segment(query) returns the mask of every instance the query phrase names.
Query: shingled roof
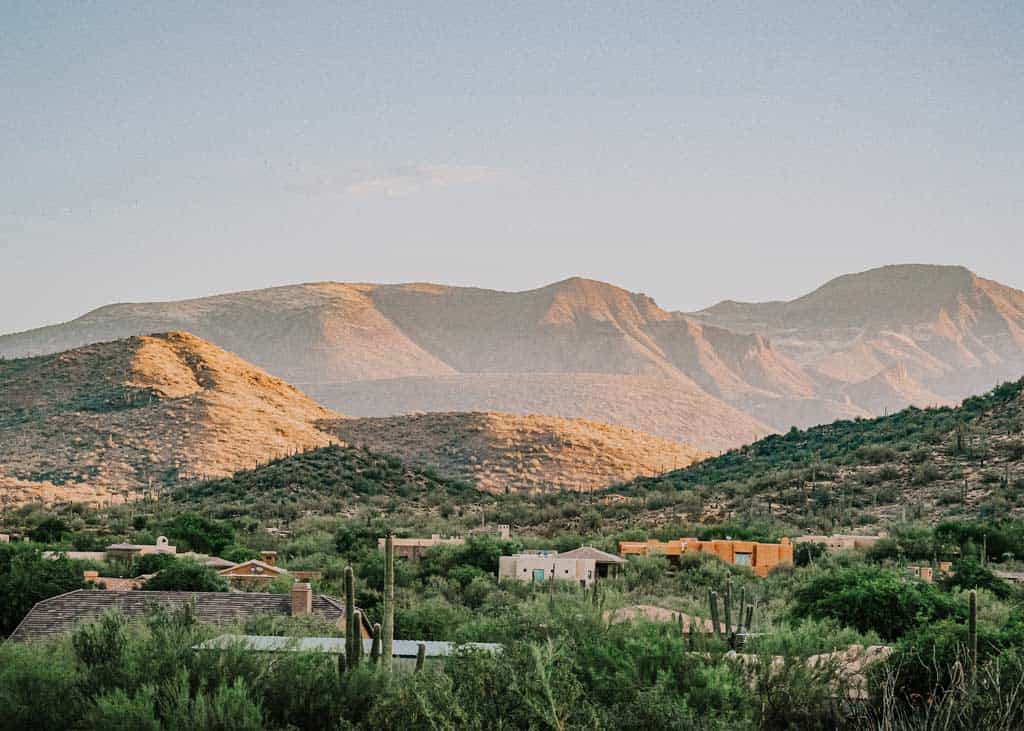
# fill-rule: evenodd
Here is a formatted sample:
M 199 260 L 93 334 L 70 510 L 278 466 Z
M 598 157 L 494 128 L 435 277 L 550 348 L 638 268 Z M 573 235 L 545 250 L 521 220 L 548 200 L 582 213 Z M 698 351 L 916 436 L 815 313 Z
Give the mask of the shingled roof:
M 589 546 L 582 547 L 558 554 L 558 558 L 583 559 L 594 559 L 597 563 L 620 564 L 626 561 L 619 556 L 605 552 Z
M 109 610 L 116 610 L 130 619 L 142 618 L 154 604 L 170 611 L 192 602 L 198 620 L 205 623 L 226 624 L 244 621 L 252 617 L 264 614 L 290 616 L 292 611 L 291 598 L 288 594 L 237 592 L 118 591 L 101 591 L 84 589 L 73 591 L 38 602 L 12 633 L 9 640 L 14 642 L 53 638 L 72 630 L 80 623 L 92 620 Z M 344 605 L 325 595 L 312 595 L 312 616 L 343 628 Z M 365 625 L 362 632 L 368 636 Z

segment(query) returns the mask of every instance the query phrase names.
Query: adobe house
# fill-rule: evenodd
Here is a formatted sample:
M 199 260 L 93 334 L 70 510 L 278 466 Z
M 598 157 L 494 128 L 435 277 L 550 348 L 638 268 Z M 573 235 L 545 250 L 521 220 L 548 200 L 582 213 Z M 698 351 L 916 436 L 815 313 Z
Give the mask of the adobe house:
M 98 571 L 92 570 L 87 570 L 83 572 L 83 581 L 89 588 L 100 589 L 110 591 L 125 591 L 140 590 L 145 582 L 156 574 L 141 575 L 135 578 L 101 577 Z
M 499 560 L 499 579 L 517 580 L 523 582 L 538 582 L 550 580 L 571 581 L 585 587 L 589 587 L 599 578 L 615 572 L 624 563 L 624 559 L 591 547 L 582 547 L 571 551 L 560 554 L 553 551 L 540 551 L 519 553 L 511 556 L 502 556 Z
M 177 554 L 176 547 L 171 545 L 165 536 L 159 536 L 154 545 L 146 544 L 131 544 L 123 543 L 106 546 L 106 560 L 118 560 L 129 561 L 140 556 L 154 554 Z
M 906 568 L 909 575 L 928 583 L 933 583 L 937 570 L 939 578 L 952 574 L 952 563 L 948 561 L 938 562 L 937 567 L 927 566 L 908 565 Z
M 718 540 L 702 541 L 691 537 L 668 541 L 649 540 L 645 542 L 633 542 L 623 541 L 619 543 L 620 555 L 626 557 L 633 555 L 645 556 L 662 555 L 677 562 L 683 553 L 709 553 L 728 563 L 749 567 L 756 576 L 765 577 L 770 570 L 778 566 L 793 564 L 793 543 L 784 536 L 778 544 L 733 540 Z
M 172 611 L 190 603 L 198 620 L 204 623 L 225 625 L 239 623 L 260 615 L 269 615 L 316 618 L 344 631 L 346 624 L 344 604 L 330 596 L 313 593 L 309 583 L 296 583 L 289 594 L 235 592 L 117 591 L 76 590 L 38 602 L 23 619 L 7 640 L 11 642 L 52 639 L 74 630 L 79 624 L 95 620 L 107 611 L 116 610 L 131 621 L 145 617 L 152 605 Z M 373 631 L 360 611 L 362 639 L 370 639 Z
M 320 578 L 320 572 L 304 571 L 290 571 L 277 565 L 277 551 L 261 551 L 261 559 L 253 559 L 237 564 L 232 564 L 218 571 L 218 575 L 227 580 L 234 586 L 255 587 L 281 577 L 288 576 L 298 581 L 307 581 Z
M 396 558 L 402 558 L 412 561 L 419 561 L 425 551 L 439 545 L 456 545 L 460 546 L 465 544 L 465 539 L 461 537 L 442 538 L 440 534 L 434 534 L 429 538 L 401 538 L 393 537 L 394 554 Z M 384 552 L 386 543 L 386 538 L 379 538 L 378 543 L 379 550 Z

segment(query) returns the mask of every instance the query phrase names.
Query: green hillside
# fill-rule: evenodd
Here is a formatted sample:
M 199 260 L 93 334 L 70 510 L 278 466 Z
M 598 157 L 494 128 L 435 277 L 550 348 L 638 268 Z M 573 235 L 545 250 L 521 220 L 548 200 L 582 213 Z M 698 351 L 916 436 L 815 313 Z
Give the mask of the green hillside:
M 204 507 L 220 515 L 226 515 L 256 511 L 262 515 L 279 515 L 298 512 L 338 512 L 356 501 L 381 496 L 413 498 L 424 495 L 474 495 L 477 491 L 468 483 L 440 476 L 428 469 L 409 468 L 396 458 L 346 446 L 332 445 L 272 461 L 255 469 L 241 471 L 227 478 L 206 481 L 180 489 L 173 493 L 173 499 L 179 503 Z
M 769 437 L 682 470 L 655 477 L 635 480 L 617 491 L 637 495 L 684 492 L 691 494 L 688 503 L 696 505 L 693 495 L 703 497 L 730 513 L 749 511 L 797 522 L 812 518 L 825 527 L 845 523 L 871 523 L 887 518 L 979 513 L 993 517 L 1022 510 L 1024 487 L 1024 379 L 1004 384 L 983 395 L 966 399 L 960 406 L 929 409 L 910 408 L 888 416 L 867 420 L 845 421 Z M 706 514 L 709 505 L 702 503 L 699 509 Z

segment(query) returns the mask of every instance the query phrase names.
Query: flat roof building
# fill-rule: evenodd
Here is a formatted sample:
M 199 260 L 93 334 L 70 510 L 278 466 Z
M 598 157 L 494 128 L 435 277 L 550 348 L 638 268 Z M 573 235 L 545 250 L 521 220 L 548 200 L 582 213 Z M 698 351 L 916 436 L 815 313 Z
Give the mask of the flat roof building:
M 641 556 L 663 555 L 672 560 L 678 561 L 681 555 L 689 553 L 709 553 L 728 563 L 749 567 L 756 576 L 766 577 L 769 571 L 777 566 L 793 564 L 793 546 L 790 540 L 784 537 L 779 543 L 764 543 L 726 539 L 703 541 L 691 537 L 667 541 L 650 540 L 641 542 L 623 541 L 619 543 L 620 555 L 626 557 L 634 555 Z
M 571 581 L 586 587 L 591 586 L 597 579 L 615 572 L 625 562 L 622 558 L 591 547 L 583 547 L 559 554 L 553 551 L 534 551 L 499 557 L 499 579 L 515 580 L 525 582 L 537 582 L 551 580 Z

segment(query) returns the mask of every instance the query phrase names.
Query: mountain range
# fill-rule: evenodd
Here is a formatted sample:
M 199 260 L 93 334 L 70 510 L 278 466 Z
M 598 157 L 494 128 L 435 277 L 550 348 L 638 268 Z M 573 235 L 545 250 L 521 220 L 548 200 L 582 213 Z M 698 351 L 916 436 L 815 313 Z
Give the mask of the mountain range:
M 305 284 L 166 303 L 112 304 L 65 323 L 0 337 L 0 356 L 9 358 L 52 353 L 106 340 L 176 330 L 189 331 L 301 388 L 329 408 L 355 416 L 391 416 L 409 412 L 475 410 L 585 418 L 629 427 L 712 451 L 722 451 L 775 431 L 891 412 L 908 405 L 948 404 L 1024 372 L 1024 293 L 978 276 L 961 267 L 899 264 L 840 277 L 791 302 L 743 303 L 728 300 L 694 313 L 666 312 L 648 296 L 578 277 L 530 291 L 508 292 L 430 284 Z

